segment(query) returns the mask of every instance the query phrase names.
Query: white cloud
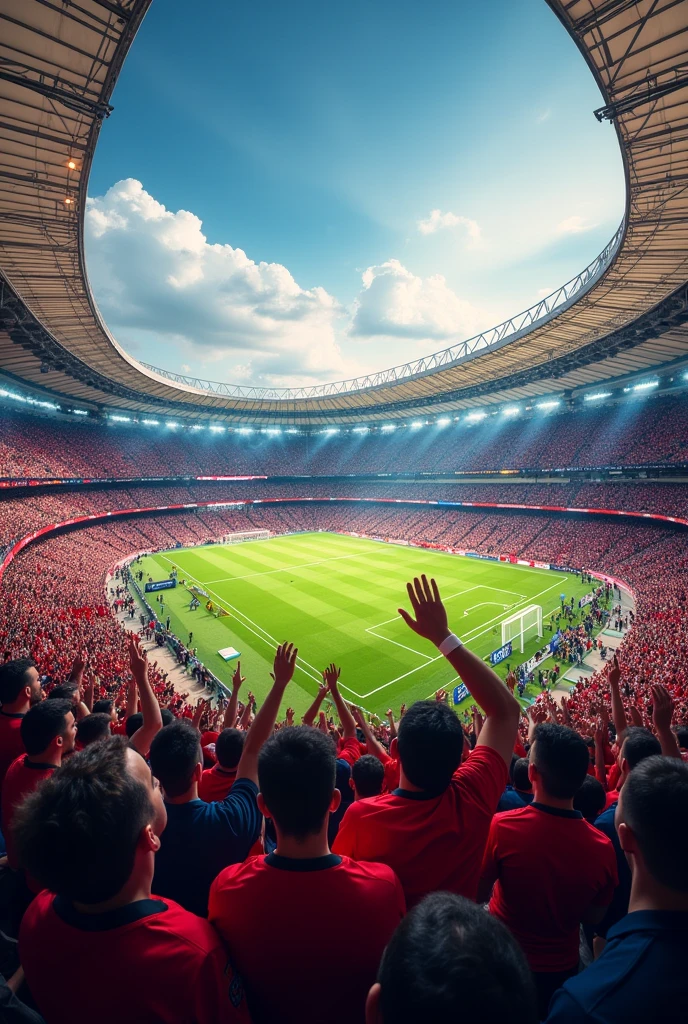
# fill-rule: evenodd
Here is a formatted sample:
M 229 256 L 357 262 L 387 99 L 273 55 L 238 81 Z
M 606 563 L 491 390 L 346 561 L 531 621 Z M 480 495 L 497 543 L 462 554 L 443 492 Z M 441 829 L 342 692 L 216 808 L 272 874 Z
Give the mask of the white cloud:
M 390 337 L 429 340 L 438 343 L 464 339 L 479 330 L 484 320 L 479 310 L 466 301 L 459 298 L 448 286 L 442 274 L 423 278 L 414 275 L 397 260 L 392 259 L 380 265 L 369 267 L 362 275 L 363 289 L 356 303 L 350 334 L 357 337 Z
M 210 244 L 203 233 L 201 220 L 189 211 L 169 211 L 144 190 L 140 182 L 130 178 L 113 185 L 104 196 L 87 200 L 86 231 L 89 272 L 101 311 L 125 348 L 144 334 L 161 345 L 172 344 L 186 359 L 183 363 L 224 363 L 228 373 L 236 360 L 250 378 L 271 380 L 288 372 L 313 381 L 331 379 L 349 370 L 335 338 L 335 324 L 343 313 L 335 299 L 324 288 L 302 289 L 284 265 L 252 261 L 242 250 L 226 244 Z
M 429 235 L 445 229 L 460 227 L 465 228 L 468 245 L 477 245 L 481 239 L 481 232 L 479 224 L 474 220 L 448 211 L 443 213 L 440 209 L 433 209 L 427 218 L 422 219 L 417 222 L 418 231 L 424 235 Z
M 597 224 L 591 223 L 579 215 L 573 215 L 558 223 L 556 230 L 558 234 L 580 234 L 591 230 L 598 226 Z
M 543 110 L 537 114 L 535 119 L 537 123 L 543 123 L 548 120 L 551 116 L 552 110 L 549 108 Z

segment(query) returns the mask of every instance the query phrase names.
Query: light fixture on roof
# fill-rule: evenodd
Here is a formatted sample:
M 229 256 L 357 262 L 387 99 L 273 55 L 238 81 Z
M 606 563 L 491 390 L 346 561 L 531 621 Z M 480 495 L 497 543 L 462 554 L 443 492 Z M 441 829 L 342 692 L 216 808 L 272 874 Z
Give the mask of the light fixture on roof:
M 159 421 L 155 419 L 144 419 L 140 421 L 144 425 L 159 425 Z
M 335 427 L 329 427 L 331 428 L 326 428 L 324 432 L 327 435 L 331 435 L 339 433 L 339 428 Z
M 513 416 L 518 415 L 521 411 L 520 406 L 507 406 L 502 411 L 503 415 L 509 416 Z
M 225 426 L 221 425 L 210 425 L 210 431 L 216 433 L 222 433 L 226 430 Z
M 370 428 L 366 426 L 359 426 L 354 428 L 353 428 L 352 432 L 362 434 L 369 432 Z
M 300 432 L 298 429 L 294 428 L 290 428 L 285 432 L 288 434 L 299 434 Z
M 180 425 L 176 422 L 172 421 L 167 421 L 165 425 L 166 425 L 166 427 L 173 430 L 177 429 Z
M 611 396 L 611 392 L 603 392 L 592 393 L 584 396 L 584 401 L 594 401 L 603 399 Z
M 477 411 L 469 413 L 466 417 L 466 422 L 479 422 L 487 417 L 487 413 L 483 411 Z
M 65 195 L 64 200 L 65 205 L 72 205 L 73 203 L 73 198 L 70 196 L 66 196 Z
M 191 426 L 191 430 L 196 431 L 202 430 L 205 429 L 205 426 L 201 424 L 195 424 Z
M 109 415 L 110 420 L 114 422 L 131 422 L 131 418 L 126 416 L 116 415 Z
M 442 417 L 436 421 L 436 425 L 440 427 L 445 427 L 451 424 L 451 419 L 448 417 Z
M 561 400 L 556 399 L 555 399 L 537 403 L 536 408 L 544 411 L 553 409 L 557 407 L 561 404 Z
M 647 381 L 628 387 L 624 387 L 624 392 L 634 391 L 642 391 L 646 390 L 651 389 L 659 385 L 659 380 L 653 380 L 651 381 Z
M 72 409 L 71 412 L 76 415 L 83 416 L 88 416 L 88 412 L 87 410 L 77 409 Z
M 411 428 L 411 429 L 416 430 L 422 428 L 425 424 L 421 421 L 415 421 L 410 424 Z
M 247 427 L 241 427 L 243 428 L 238 428 L 238 433 L 244 435 L 250 434 L 253 433 L 253 428 Z
M 383 425 L 380 429 L 384 432 L 390 432 L 396 430 L 396 426 L 392 424 L 388 425 Z
M 67 164 L 68 169 L 72 170 L 76 170 L 77 165 L 74 159 L 70 158 Z

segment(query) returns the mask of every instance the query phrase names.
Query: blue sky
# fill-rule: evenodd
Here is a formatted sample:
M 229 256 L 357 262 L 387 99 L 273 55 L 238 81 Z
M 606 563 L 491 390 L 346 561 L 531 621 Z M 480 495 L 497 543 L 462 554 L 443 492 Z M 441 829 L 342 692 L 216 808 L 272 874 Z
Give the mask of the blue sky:
M 526 307 L 584 267 L 610 239 L 624 212 L 623 172 L 614 130 L 591 114 L 601 96 L 575 45 L 542 0 L 442 0 L 421 5 L 401 0 L 236 4 L 209 0 L 190 11 L 180 0 L 154 3 L 130 52 L 113 97 L 115 111 L 103 126 L 91 177 L 87 232 L 88 267 L 97 301 L 114 335 L 137 358 L 216 379 L 275 384 L 329 380 L 377 369 L 448 346 Z

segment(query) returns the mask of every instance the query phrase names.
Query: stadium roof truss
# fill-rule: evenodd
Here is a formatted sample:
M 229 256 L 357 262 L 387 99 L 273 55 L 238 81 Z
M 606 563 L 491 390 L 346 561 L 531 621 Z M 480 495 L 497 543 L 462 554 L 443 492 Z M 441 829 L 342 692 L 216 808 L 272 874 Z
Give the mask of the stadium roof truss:
M 118 73 L 151 0 L 0 0 L 0 369 L 9 376 L 78 402 L 142 412 L 166 410 L 177 416 L 197 416 L 202 411 L 240 422 L 273 420 L 313 424 L 344 420 L 382 420 L 425 411 L 456 410 L 480 403 L 518 400 L 549 392 L 572 390 L 688 357 L 688 0 L 545 0 L 574 39 L 595 76 L 604 101 L 594 115 L 615 125 L 623 157 L 627 192 L 625 220 L 603 252 L 582 273 L 535 306 L 487 332 L 424 358 L 364 378 L 311 387 L 284 389 L 241 387 L 175 374 L 138 362 L 126 354 L 107 330 L 89 288 L 84 256 L 83 228 L 89 172 L 101 125 L 111 112 L 110 99 Z

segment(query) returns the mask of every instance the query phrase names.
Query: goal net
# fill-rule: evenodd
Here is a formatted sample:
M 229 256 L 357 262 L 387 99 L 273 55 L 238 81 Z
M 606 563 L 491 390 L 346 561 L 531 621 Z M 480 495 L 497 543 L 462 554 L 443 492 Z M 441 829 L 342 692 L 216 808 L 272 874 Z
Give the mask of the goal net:
M 230 533 L 222 536 L 221 541 L 226 544 L 234 544 L 252 540 L 262 540 L 269 539 L 271 535 L 269 530 L 261 529 L 263 530 L 242 531 Z
M 503 620 L 501 624 L 502 636 L 502 646 L 512 640 L 513 647 L 523 653 L 525 643 L 529 640 L 543 635 L 542 620 L 542 607 L 537 605 L 531 605 Z

